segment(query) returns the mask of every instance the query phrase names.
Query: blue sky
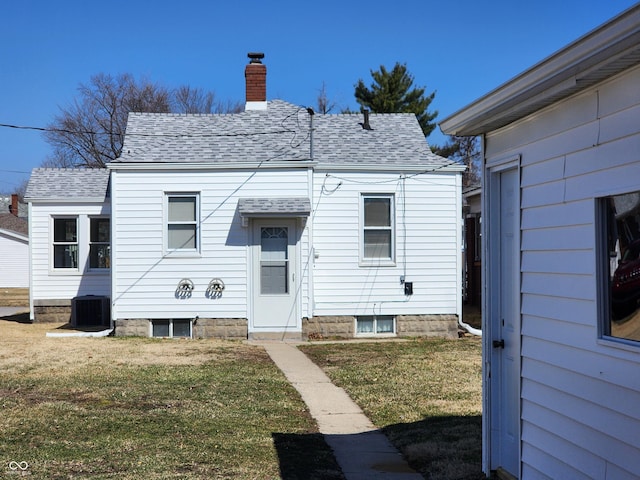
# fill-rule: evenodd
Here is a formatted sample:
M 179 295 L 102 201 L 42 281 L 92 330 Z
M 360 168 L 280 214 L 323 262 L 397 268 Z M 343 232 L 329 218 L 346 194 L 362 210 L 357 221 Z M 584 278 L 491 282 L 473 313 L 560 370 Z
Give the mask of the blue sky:
M 249 51 L 265 52 L 268 99 L 280 98 L 299 105 L 315 107 L 323 82 L 329 99 L 338 106 L 334 113 L 345 107 L 357 109 L 353 88 L 359 78 L 370 84 L 370 70 L 405 62 L 417 85 L 437 93 L 431 107 L 439 112 L 439 121 L 635 4 L 630 0 L 493 0 L 482 2 L 476 0 L 336 1 L 308 2 L 301 0 L 170 1 L 114 0 L 100 2 L 83 0 L 8 0 L 0 5 L 0 123 L 45 128 L 62 108 L 76 99 L 78 85 L 98 73 L 132 73 L 171 88 L 186 84 L 215 92 L 217 99 L 244 102 L 244 69 Z M 11 193 L 51 152 L 40 132 L 0 127 L 0 192 Z M 430 143 L 444 144 L 445 138 L 438 129 L 428 139 Z

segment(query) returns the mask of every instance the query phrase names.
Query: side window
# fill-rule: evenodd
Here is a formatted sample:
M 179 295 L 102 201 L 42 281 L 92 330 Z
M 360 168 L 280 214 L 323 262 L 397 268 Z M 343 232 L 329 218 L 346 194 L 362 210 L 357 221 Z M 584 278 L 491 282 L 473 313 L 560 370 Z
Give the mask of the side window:
M 98 217 L 90 219 L 90 232 L 89 253 L 90 269 L 110 269 L 110 222 L 109 218 Z
M 361 212 L 362 240 L 360 249 L 361 253 L 361 261 L 366 263 L 370 262 L 378 264 L 380 260 L 385 261 L 393 262 L 395 258 L 394 248 L 395 250 L 394 213 L 394 198 L 392 194 L 363 194 L 361 201 Z
M 640 342 L 640 191 L 600 198 L 598 206 L 600 214 L 599 243 L 600 270 L 601 328 L 603 336 Z
M 157 319 L 150 322 L 152 323 L 151 336 L 155 337 L 182 338 L 192 338 L 192 323 L 190 319 Z
M 53 218 L 53 269 L 78 269 L 78 217 L 67 217 L 65 218 Z
M 395 335 L 395 320 L 393 316 L 385 315 L 378 316 L 356 316 L 356 336 L 388 335 Z
M 198 194 L 166 194 L 167 208 L 166 243 L 168 251 L 187 251 L 194 252 L 199 250 L 199 241 L 198 237 L 199 229 L 199 198 Z

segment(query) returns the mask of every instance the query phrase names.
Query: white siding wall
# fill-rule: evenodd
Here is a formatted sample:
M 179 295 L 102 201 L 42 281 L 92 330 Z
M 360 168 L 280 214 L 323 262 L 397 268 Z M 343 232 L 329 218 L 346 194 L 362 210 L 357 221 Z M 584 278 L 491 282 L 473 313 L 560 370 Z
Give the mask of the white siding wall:
M 110 206 L 101 204 L 64 204 L 38 203 L 32 205 L 30 215 L 32 270 L 32 285 L 31 296 L 32 300 L 70 299 L 76 296 L 89 295 L 110 295 L 110 277 L 109 272 L 102 273 L 88 272 L 89 234 L 89 217 L 101 215 L 108 216 L 110 212 Z M 57 270 L 53 272 L 52 249 L 53 234 L 52 230 L 52 220 L 53 216 L 74 216 L 78 217 L 79 243 L 79 269 L 75 271 Z
M 29 287 L 29 245 L 27 239 L 22 239 L 21 236 L 15 236 L 10 232 L 3 233 L 0 229 L 0 272 L 0 287 L 11 288 L 25 288 Z
M 328 176 L 324 173 L 317 173 L 315 181 L 313 223 L 316 258 L 314 265 L 314 315 L 431 314 L 457 314 L 461 296 L 460 271 L 461 175 L 452 173 L 431 173 L 408 177 L 403 183 L 398 174 L 368 174 L 356 172 L 339 172 Z M 392 193 L 395 199 L 395 266 L 359 266 L 360 238 L 360 197 L 362 193 Z M 406 297 L 400 279 L 403 275 L 413 284 L 414 294 Z
M 142 172 L 118 171 L 112 173 L 112 197 L 114 221 L 115 266 L 114 279 L 113 318 L 248 318 L 248 290 L 249 286 L 248 245 L 251 228 L 243 227 L 236 209 L 239 198 L 254 197 L 309 197 L 307 171 L 301 168 L 288 170 L 228 171 L 201 172 L 187 171 Z M 163 213 L 165 192 L 196 192 L 200 194 L 201 238 L 201 255 L 189 257 L 165 256 L 163 251 L 164 217 Z M 178 282 L 185 277 L 191 279 L 196 286 L 190 299 L 176 299 L 175 293 Z M 212 278 L 221 278 L 226 287 L 221 298 L 211 299 L 204 296 L 207 286 Z M 301 242 L 300 263 L 304 266 L 308 243 L 306 228 Z M 306 312 L 306 279 L 300 277 L 298 282 L 303 282 L 301 309 Z
M 598 341 L 595 208 L 594 197 L 640 189 L 640 68 L 636 68 L 590 91 L 567 100 L 486 137 L 486 151 L 489 167 L 497 161 L 521 155 L 522 402 L 522 446 L 523 478 L 622 479 L 639 477 L 640 468 L 640 347 L 624 349 L 610 342 Z

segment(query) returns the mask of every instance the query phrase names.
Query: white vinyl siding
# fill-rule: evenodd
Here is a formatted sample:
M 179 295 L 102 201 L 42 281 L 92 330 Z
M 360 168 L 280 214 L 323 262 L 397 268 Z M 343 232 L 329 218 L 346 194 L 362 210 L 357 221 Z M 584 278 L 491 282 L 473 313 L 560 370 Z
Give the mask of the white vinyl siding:
M 333 174 L 323 171 L 316 173 L 313 222 L 315 258 L 313 263 L 315 315 L 388 315 L 457 314 L 461 299 L 461 249 L 461 180 L 459 174 L 442 172 L 411 176 L 403 180 L 395 173 L 342 172 Z M 376 193 L 394 197 L 392 216 L 395 220 L 395 265 L 365 266 L 360 264 L 361 236 L 360 211 L 363 194 L 371 192 L 375 185 Z M 405 296 L 401 276 L 413 283 L 413 295 Z
M 69 300 L 77 296 L 92 295 L 110 295 L 110 280 L 108 268 L 95 270 L 89 267 L 90 233 L 90 219 L 97 216 L 106 217 L 110 214 L 110 205 L 98 203 L 92 204 L 33 203 L 30 213 L 32 290 L 31 295 L 33 300 L 49 300 L 54 299 Z M 78 240 L 78 267 L 74 269 L 54 269 L 53 250 L 53 218 L 77 218 Z
M 0 276 L 0 288 L 25 288 L 29 287 L 29 245 L 27 237 L 10 231 L 0 230 L 0 269 L 2 273 Z
M 249 258 L 250 226 L 244 226 L 237 209 L 238 199 L 243 198 L 283 197 L 309 197 L 307 169 L 302 168 L 292 169 L 268 169 L 253 171 L 239 170 L 199 172 L 185 171 L 136 172 L 122 171 L 112 172 L 114 214 L 118 219 L 114 233 L 114 244 L 117 248 L 114 280 L 115 318 L 249 318 L 250 264 Z M 164 211 L 165 192 L 199 192 L 199 255 L 177 256 L 164 254 Z M 293 267 L 302 273 L 295 278 L 302 312 L 307 312 L 308 285 L 309 271 L 299 264 Z M 195 286 L 188 299 L 177 298 L 175 294 L 178 283 L 184 278 L 189 278 Z M 207 294 L 207 287 L 213 278 L 220 278 L 225 284 L 224 292 L 215 298 Z M 302 251 L 308 252 L 308 230 L 301 228 L 300 243 Z
M 640 470 L 640 411 L 637 407 L 640 401 L 639 350 L 600 338 L 598 263 L 595 198 L 638 190 L 640 167 L 640 68 L 636 68 L 601 85 L 487 135 L 485 145 L 488 169 L 507 158 L 521 157 L 521 265 L 522 383 L 521 387 L 522 435 L 522 478 L 633 478 Z

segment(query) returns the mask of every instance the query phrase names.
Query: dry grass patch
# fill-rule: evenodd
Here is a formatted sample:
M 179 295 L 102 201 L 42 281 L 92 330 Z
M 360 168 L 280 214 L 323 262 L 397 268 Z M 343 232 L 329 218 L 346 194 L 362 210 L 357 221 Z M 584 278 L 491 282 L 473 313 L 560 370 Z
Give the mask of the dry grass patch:
M 481 472 L 481 343 L 479 338 L 464 338 L 457 340 L 430 339 L 395 342 L 350 343 L 301 346 L 301 349 L 323 368 L 334 382 L 344 388 L 375 424 L 385 432 L 413 467 L 429 479 L 455 480 L 472 480 L 484 478 Z
M 207 340 L 160 340 L 140 338 L 48 338 L 44 335 L 58 326 L 49 324 L 23 324 L 0 320 L 0 432 L 0 473 L 8 473 L 9 462 L 28 462 L 31 478 L 154 479 L 174 478 L 187 479 L 238 478 L 243 479 L 276 479 L 286 471 L 302 472 L 300 478 L 315 478 L 320 470 L 326 478 L 342 478 L 339 469 L 299 396 L 261 348 L 238 343 Z M 298 441 L 276 442 L 284 434 L 304 441 L 305 449 Z M 285 443 L 288 455 L 281 451 Z

